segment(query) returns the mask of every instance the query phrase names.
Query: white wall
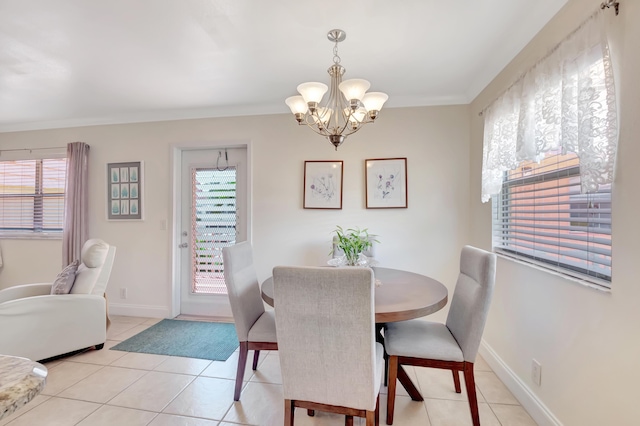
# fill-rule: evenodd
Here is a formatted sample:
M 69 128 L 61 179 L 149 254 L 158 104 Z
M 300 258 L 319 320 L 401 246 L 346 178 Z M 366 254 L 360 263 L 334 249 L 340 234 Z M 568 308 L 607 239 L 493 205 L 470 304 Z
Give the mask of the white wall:
M 332 232 L 336 225 L 365 227 L 379 236 L 380 244 L 376 249 L 381 265 L 428 274 L 453 287 L 456 275 L 460 248 L 468 242 L 469 158 L 469 106 L 385 109 L 376 123 L 349 137 L 336 153 L 328 142 L 308 129 L 297 126 L 291 114 L 88 127 L 0 134 L 0 149 L 27 147 L 60 146 L 73 141 L 84 141 L 91 145 L 90 162 L 90 234 L 117 246 L 118 251 L 108 290 L 110 304 L 114 312 L 169 315 L 171 300 L 171 269 L 172 255 L 171 230 L 161 230 L 161 221 L 172 223 L 170 154 L 173 144 L 193 144 L 247 141 L 251 144 L 253 189 L 253 242 L 259 279 L 265 279 L 276 264 L 318 265 L 327 262 Z M 106 162 L 145 161 L 145 180 L 146 221 L 142 222 L 110 222 L 105 219 Z M 0 272 L 0 288 L 26 282 L 51 280 L 60 269 L 59 246 L 47 241 L 2 240 L 0 244 L 6 261 Z M 408 157 L 408 209 L 366 210 L 364 198 L 364 159 Z M 343 210 L 303 210 L 302 205 L 302 185 L 304 160 L 344 160 Z M 128 287 L 128 300 L 119 299 L 119 287 Z M 35 258 L 37 268 L 31 268 Z
M 616 58 L 620 112 L 620 141 L 613 204 L 613 277 L 611 293 L 600 292 L 552 274 L 502 258 L 498 262 L 496 291 L 484 336 L 484 353 L 489 359 L 492 352 L 498 356 L 491 360 L 497 369 L 503 367 L 503 381 L 523 385 L 521 393 L 531 392 L 532 397 L 528 407 L 541 425 L 552 424 L 554 414 L 558 423 L 566 425 L 640 425 L 639 381 L 640 340 L 637 335 L 640 324 L 640 283 L 637 278 L 640 234 L 638 223 L 640 170 L 637 166 L 640 155 L 639 133 L 640 93 L 638 78 L 640 67 L 640 1 L 620 1 L 620 15 L 616 17 L 612 10 L 605 11 L 609 22 L 612 46 Z M 518 76 L 598 7 L 600 0 L 572 0 L 483 92 L 471 105 L 471 234 L 473 243 L 487 249 L 491 247 L 490 203 L 480 204 L 483 125 L 478 112 L 504 90 Z M 542 363 L 542 385 L 538 387 L 530 379 L 532 357 Z M 545 418 L 544 407 L 553 413 Z

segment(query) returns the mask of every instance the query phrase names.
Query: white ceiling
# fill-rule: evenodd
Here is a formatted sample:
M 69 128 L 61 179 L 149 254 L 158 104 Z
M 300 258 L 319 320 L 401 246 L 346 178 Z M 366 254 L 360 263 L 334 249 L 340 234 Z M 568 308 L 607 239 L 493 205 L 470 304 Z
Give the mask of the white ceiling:
M 338 46 L 347 78 L 365 78 L 371 82 L 371 90 L 389 93 L 388 107 L 469 103 L 554 15 L 567 0 L 325 0 L 321 1 L 261 0 L 0 0 L 0 132 L 97 124 L 288 112 L 284 99 L 296 93 L 297 84 L 307 81 L 328 82 L 327 68 L 332 64 L 333 46 L 325 36 L 330 29 L 339 28 L 347 32 L 347 39 Z

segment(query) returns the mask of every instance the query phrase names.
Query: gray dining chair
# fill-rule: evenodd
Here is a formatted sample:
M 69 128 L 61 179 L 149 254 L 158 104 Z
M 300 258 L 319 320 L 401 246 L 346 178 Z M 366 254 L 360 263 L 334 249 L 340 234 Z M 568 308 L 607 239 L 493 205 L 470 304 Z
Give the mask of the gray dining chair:
M 467 245 L 462 249 L 460 261 L 460 272 L 456 285 L 449 312 L 445 324 L 418 320 L 391 323 L 387 323 L 385 329 L 385 348 L 389 358 L 389 378 L 387 408 L 387 425 L 393 424 L 396 381 L 400 365 L 408 365 L 446 369 L 452 370 L 456 393 L 461 393 L 459 371 L 463 371 L 473 425 L 480 425 L 474 374 L 474 365 L 487 317 L 492 296 L 495 280 L 496 258 L 495 254 Z
M 266 311 L 261 297 L 261 293 L 253 262 L 252 248 L 250 242 L 242 242 L 222 249 L 223 258 L 224 275 L 238 339 L 240 343 L 239 356 L 234 393 L 234 400 L 238 402 L 240 398 L 245 368 L 249 350 L 254 350 L 252 369 L 257 370 L 260 350 L 278 350 L 274 315 L 273 311 Z
M 372 270 L 368 268 L 278 267 L 273 268 L 274 301 L 285 410 L 284 425 L 293 426 L 295 407 L 306 408 L 312 414 L 315 410 L 343 414 L 347 425 L 353 424 L 353 416 L 364 417 L 368 426 L 378 425 L 379 407 L 379 394 L 383 365 L 383 348 L 375 339 L 374 279 Z

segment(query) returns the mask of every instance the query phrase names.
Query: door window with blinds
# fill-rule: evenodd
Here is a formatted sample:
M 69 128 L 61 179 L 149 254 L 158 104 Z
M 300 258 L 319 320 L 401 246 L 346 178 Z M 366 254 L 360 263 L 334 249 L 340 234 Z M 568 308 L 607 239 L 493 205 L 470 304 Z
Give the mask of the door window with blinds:
M 589 280 L 610 288 L 611 273 L 611 184 L 601 185 L 597 192 L 582 194 L 580 190 L 580 165 L 578 156 L 572 153 L 562 154 L 557 151 L 549 151 L 539 162 L 523 161 L 516 169 L 506 172 L 500 195 L 493 197 L 493 245 L 495 250 L 557 269 L 565 273 Z
M 61 235 L 63 230 L 66 168 L 66 158 L 54 158 L 50 159 L 35 159 L 0 161 L 0 231 L 3 235 L 28 236 Z
M 193 268 L 192 293 L 199 294 L 227 294 L 227 288 L 224 279 L 224 268 L 222 256 L 222 248 L 236 244 L 237 226 L 236 187 L 236 167 L 229 166 L 224 169 L 212 168 L 192 168 L 192 233 L 192 262 Z

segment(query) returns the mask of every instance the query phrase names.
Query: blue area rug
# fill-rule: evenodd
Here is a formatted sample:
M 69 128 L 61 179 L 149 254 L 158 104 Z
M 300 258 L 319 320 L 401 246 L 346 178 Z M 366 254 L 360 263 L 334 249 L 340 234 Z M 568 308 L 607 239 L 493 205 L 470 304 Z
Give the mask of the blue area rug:
M 177 320 L 165 319 L 130 338 L 112 347 L 111 349 L 123 351 L 195 358 L 220 361 L 224 361 L 238 348 L 239 344 L 234 324 L 197 321 Z

